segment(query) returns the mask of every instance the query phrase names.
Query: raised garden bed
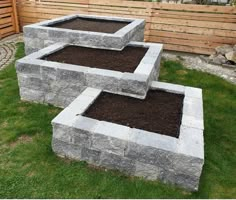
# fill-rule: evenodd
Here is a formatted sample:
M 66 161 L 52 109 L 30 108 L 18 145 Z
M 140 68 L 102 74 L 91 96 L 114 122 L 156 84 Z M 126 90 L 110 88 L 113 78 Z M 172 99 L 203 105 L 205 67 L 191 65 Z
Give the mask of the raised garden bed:
M 150 81 L 158 79 L 162 48 L 162 44 L 147 44 L 140 42 L 131 42 L 126 48 L 121 51 L 110 50 L 92 49 L 83 47 L 73 46 L 63 43 L 58 43 L 29 55 L 22 59 L 17 61 L 16 66 L 20 90 L 21 98 L 28 101 L 33 101 L 52 104 L 56 106 L 65 107 L 70 104 L 72 100 L 76 98 L 86 87 L 93 87 L 116 93 L 144 99 L 148 90 Z
M 98 89 L 88 88 L 80 95 L 52 121 L 53 129 L 53 135 L 52 146 L 54 151 L 60 156 L 79 160 L 83 160 L 94 165 L 121 171 L 129 175 L 143 177 L 150 180 L 160 180 L 181 186 L 190 190 L 197 190 L 204 160 L 203 128 L 203 116 L 202 93 L 200 89 L 165 83 L 157 82 L 152 82 L 150 92 L 145 100 L 139 100 L 126 97 L 122 97 L 112 94 L 105 93 Z M 176 135 L 176 129 L 170 130 L 168 124 L 170 117 L 171 119 L 176 111 L 181 123 L 175 123 L 178 127 L 179 135 Z M 158 124 L 168 129 L 150 131 L 150 124 Z M 152 121 L 144 120 L 159 108 L 155 107 L 163 107 L 163 110 L 159 109 L 159 114 L 155 113 L 156 117 L 151 117 Z M 164 108 L 171 107 L 175 105 L 175 111 L 169 112 L 167 109 L 165 114 Z M 160 99 L 164 100 L 163 96 L 171 98 L 164 104 L 160 104 Z M 135 110 L 129 110 L 126 106 L 134 102 Z M 140 101 L 143 101 L 142 106 L 146 105 L 148 109 L 144 110 L 136 106 L 141 106 Z M 140 115 L 145 122 L 139 127 L 139 121 Z M 118 118 L 124 118 L 128 123 L 117 121 Z M 124 102 L 124 107 L 118 104 L 120 99 Z M 151 111 L 148 107 L 147 102 L 151 104 L 153 108 Z M 132 120 L 126 119 L 127 113 Z M 100 113 L 101 109 L 104 109 L 104 114 Z M 168 136 L 171 131 L 173 137 Z M 159 115 L 164 116 L 161 120 Z M 120 108 L 120 112 L 116 111 Z M 129 112 L 133 112 L 131 116 Z
M 94 68 L 106 69 L 111 70 L 123 72 L 129 72 L 133 73 L 145 55 L 149 48 L 140 47 L 128 46 L 123 49 L 124 50 L 119 51 L 99 49 L 75 46 L 66 46 L 66 47 L 56 52 L 41 58 L 48 61 L 52 61 L 62 63 L 72 64 L 82 66 L 86 66 Z
M 137 128 L 161 134 L 167 135 L 178 138 L 179 136 L 180 127 L 182 115 L 183 101 L 184 95 L 180 94 L 175 94 L 159 90 L 155 91 L 149 91 L 145 99 L 143 100 L 133 98 L 104 92 L 98 97 L 93 105 L 85 112 L 84 116 L 96 119 L 102 121 L 106 121 L 123 125 L 128 126 L 132 128 Z
M 140 19 L 119 18 L 115 17 L 108 17 L 88 15 L 71 15 L 30 25 L 24 26 L 23 30 L 24 34 L 25 50 L 27 55 L 57 42 L 64 42 L 73 44 L 77 44 L 81 46 L 101 48 L 104 49 L 113 49 L 120 50 L 124 48 L 130 41 L 143 41 L 144 37 L 144 33 L 145 21 Z
M 130 23 L 131 22 L 119 21 L 114 21 L 98 19 L 84 18 L 78 17 L 70 20 L 60 22 L 49 25 L 47 26 L 50 27 L 61 28 L 66 29 L 77 30 L 95 32 L 110 33 L 114 33 Z

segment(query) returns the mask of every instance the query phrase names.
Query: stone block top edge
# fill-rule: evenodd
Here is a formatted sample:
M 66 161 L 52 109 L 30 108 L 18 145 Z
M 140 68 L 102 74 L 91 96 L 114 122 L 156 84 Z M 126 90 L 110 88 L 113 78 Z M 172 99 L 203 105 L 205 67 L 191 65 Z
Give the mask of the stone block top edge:
M 203 130 L 195 128 L 189 127 L 188 127 L 181 125 L 180 130 L 180 134 L 178 144 L 178 153 L 184 154 L 185 155 L 190 156 L 204 160 L 204 137 Z
M 99 122 L 95 128 L 94 130 L 94 134 L 99 134 L 114 138 L 120 139 L 128 142 L 129 136 L 130 127 L 114 123 L 105 121 L 99 121 Z
M 152 147 L 157 149 L 161 149 L 167 151 L 174 152 L 172 153 L 177 153 L 177 148 L 178 140 L 180 139 L 173 137 L 169 136 L 160 134 L 158 133 L 148 131 L 134 128 L 132 128 L 131 130 L 130 128 L 129 139 L 128 141 L 134 143 L 144 146 Z
M 115 31 L 115 35 L 124 37 L 125 35 L 133 30 L 139 26 L 143 25 L 145 24 L 145 20 L 136 19 L 132 19 L 131 23 L 123 27 L 119 30 L 116 32 Z
M 202 89 L 200 88 L 186 86 L 185 89 L 185 96 L 189 96 L 189 97 L 202 99 Z
M 149 76 L 145 74 L 132 73 L 126 72 L 125 72 L 121 78 L 122 79 L 127 81 L 131 80 L 132 81 L 143 82 L 147 82 L 149 80 Z
M 106 69 L 94 68 L 89 68 L 87 72 L 89 74 L 94 74 L 104 76 L 114 77 L 120 79 L 124 73 L 119 71 L 110 70 Z
M 185 86 L 176 84 L 169 83 L 156 81 L 152 81 L 150 87 L 150 89 L 154 90 L 157 89 L 163 90 L 169 92 L 171 92 L 179 94 L 183 94 L 184 96 L 185 92 Z

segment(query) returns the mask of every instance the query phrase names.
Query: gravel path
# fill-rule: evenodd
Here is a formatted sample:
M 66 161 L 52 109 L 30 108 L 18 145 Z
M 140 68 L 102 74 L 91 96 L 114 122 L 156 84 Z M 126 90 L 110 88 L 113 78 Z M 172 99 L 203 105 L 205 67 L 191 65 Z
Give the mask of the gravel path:
M 173 60 L 177 60 L 181 62 L 182 62 L 185 67 L 190 69 L 194 69 L 212 74 L 213 74 L 222 78 L 232 83 L 236 84 L 236 67 L 234 68 L 223 67 L 218 65 L 210 64 L 208 63 L 198 55 L 190 54 L 186 53 L 172 52 L 166 51 L 163 53 L 163 57 L 167 59 Z
M 1 40 L 0 41 L 0 70 L 7 66 L 14 60 L 16 49 L 16 44 L 23 41 L 22 34 L 16 34 L 12 36 L 10 36 Z

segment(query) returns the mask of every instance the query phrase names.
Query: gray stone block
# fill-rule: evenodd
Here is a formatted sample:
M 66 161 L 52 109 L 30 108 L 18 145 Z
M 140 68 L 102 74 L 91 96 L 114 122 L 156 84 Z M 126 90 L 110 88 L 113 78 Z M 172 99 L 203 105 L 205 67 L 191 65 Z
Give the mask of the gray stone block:
M 18 74 L 18 81 L 19 87 L 20 87 L 36 90 L 36 91 L 38 90 L 42 91 L 43 89 L 43 84 L 41 78 L 40 78 L 37 76 L 35 77 L 32 75 Z
M 203 120 L 203 104 L 202 99 L 197 98 L 185 97 L 184 100 L 183 110 L 183 114 L 190 116 L 192 116 L 200 120 Z
M 125 152 L 125 157 L 127 157 L 133 160 L 149 164 L 162 168 L 166 169 L 173 168 L 172 160 L 174 155 L 171 153 L 167 151 L 161 150 L 156 148 L 145 146 L 143 146 L 130 142 L 128 143 L 128 147 Z
M 100 159 L 100 165 L 109 169 L 118 170 L 129 175 L 133 175 L 135 172 L 135 162 L 133 160 L 117 155 L 109 153 L 102 152 Z
M 110 91 L 116 92 L 119 91 L 120 81 L 121 76 L 122 78 L 122 74 L 123 73 L 119 72 L 108 70 L 99 69 L 95 68 L 90 68 L 92 69 L 89 69 L 86 75 L 86 80 L 87 86 L 105 90 Z
M 81 160 L 85 161 L 91 164 L 98 165 L 99 165 L 101 153 L 100 151 L 90 149 L 86 148 L 82 148 L 81 153 Z
M 173 84 L 162 82 L 153 81 L 150 86 L 150 88 L 154 90 L 158 89 L 159 90 L 163 90 L 168 92 L 180 94 L 184 94 L 185 92 L 185 86 L 174 84 Z
M 198 119 L 198 118 L 194 116 L 191 116 L 184 114 L 182 116 L 182 124 L 183 126 L 195 128 L 203 130 L 204 128 L 204 123 L 202 119 Z
M 184 188 L 191 191 L 197 191 L 198 189 L 199 182 L 200 178 L 198 177 L 190 176 L 185 174 L 177 173 L 176 173 L 172 171 L 165 171 L 164 174 L 162 181 L 165 183 L 169 183 L 173 185 L 173 184 Z
M 71 159 L 80 160 L 81 158 L 81 148 L 78 146 L 61 141 L 55 138 L 52 138 L 52 148 L 55 153 L 59 156 L 62 157 L 66 157 Z
M 41 76 L 40 75 L 40 66 L 45 62 L 42 60 L 31 60 L 21 59 L 17 61 L 16 62 L 16 69 L 17 73 L 26 74 L 32 74 Z
M 116 138 L 110 137 L 104 135 L 98 134 L 93 134 L 92 137 L 92 141 L 91 148 L 94 149 L 104 152 L 112 153 L 117 155 L 124 156 L 124 152 L 126 147 L 127 147 L 127 141 L 121 140 Z
M 136 163 L 135 176 L 142 177 L 145 179 L 149 180 L 153 180 L 162 179 L 163 175 L 163 170 L 160 168 L 156 166 L 148 164 L 143 163 L 136 161 Z
M 73 143 L 73 131 L 71 127 L 69 126 L 64 125 L 62 124 L 54 123 L 53 126 L 53 138 L 54 138 L 61 141 L 70 144 L 68 143 Z
M 43 91 L 30 89 L 28 88 L 20 87 L 20 92 L 21 100 L 28 101 L 43 103 L 44 101 L 44 95 L 45 95 Z
M 86 84 L 86 80 L 84 72 L 75 71 L 58 68 L 57 71 L 58 74 L 57 77 L 58 80 L 76 84 L 80 83 L 80 85 L 84 85 Z
M 202 89 L 198 88 L 189 87 L 185 87 L 185 96 L 188 97 L 197 98 L 202 99 Z
M 121 79 L 121 83 L 120 88 L 121 86 L 121 92 L 123 92 L 129 94 L 136 94 L 144 97 L 145 96 L 148 89 L 148 76 L 139 74 L 141 75 L 136 74 L 136 75 L 129 73 L 124 73 L 124 74 Z

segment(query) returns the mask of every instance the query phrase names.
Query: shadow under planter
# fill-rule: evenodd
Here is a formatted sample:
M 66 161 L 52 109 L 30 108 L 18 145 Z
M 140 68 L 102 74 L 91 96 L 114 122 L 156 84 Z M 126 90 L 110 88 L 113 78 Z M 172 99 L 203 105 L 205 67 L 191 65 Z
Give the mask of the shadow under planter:
M 62 42 L 74 44 L 87 47 L 93 47 L 105 49 L 111 49 L 120 50 L 124 48 L 130 41 L 144 41 L 144 34 L 145 20 L 141 19 L 122 18 L 116 17 L 110 17 L 90 15 L 77 15 L 71 15 L 30 25 L 24 26 L 23 29 L 24 35 L 25 49 L 26 55 L 58 42 Z
M 60 156 L 78 160 L 86 161 L 91 164 L 117 170 L 129 175 L 142 177 L 149 180 L 160 180 L 166 183 L 176 184 L 189 190 L 197 190 L 204 162 L 203 121 L 203 112 L 202 91 L 201 89 L 159 82 L 152 82 L 150 91 L 144 100 L 107 93 L 99 89 L 89 88 L 85 90 L 66 108 L 52 121 L 53 131 L 52 147 L 54 152 Z M 156 115 L 163 116 L 162 119 L 157 117 L 153 119 L 150 112 L 154 112 Z M 132 112 L 135 119 L 129 119 L 129 112 Z M 103 100 L 109 98 L 108 104 L 104 104 Z M 140 106 L 132 110 L 133 105 Z M 143 111 L 146 106 L 146 112 Z M 160 108 L 162 105 L 165 109 Z
M 16 62 L 16 67 L 21 98 L 22 100 L 33 101 L 42 103 L 46 103 L 61 107 L 65 107 L 71 103 L 86 87 L 91 87 L 100 89 L 114 93 L 141 98 L 145 98 L 147 92 L 151 81 L 156 80 L 159 74 L 162 45 L 149 43 L 135 42 L 131 42 L 121 51 L 98 49 L 76 46 L 63 43 L 58 43 L 45 48 L 27 56 L 21 59 Z

